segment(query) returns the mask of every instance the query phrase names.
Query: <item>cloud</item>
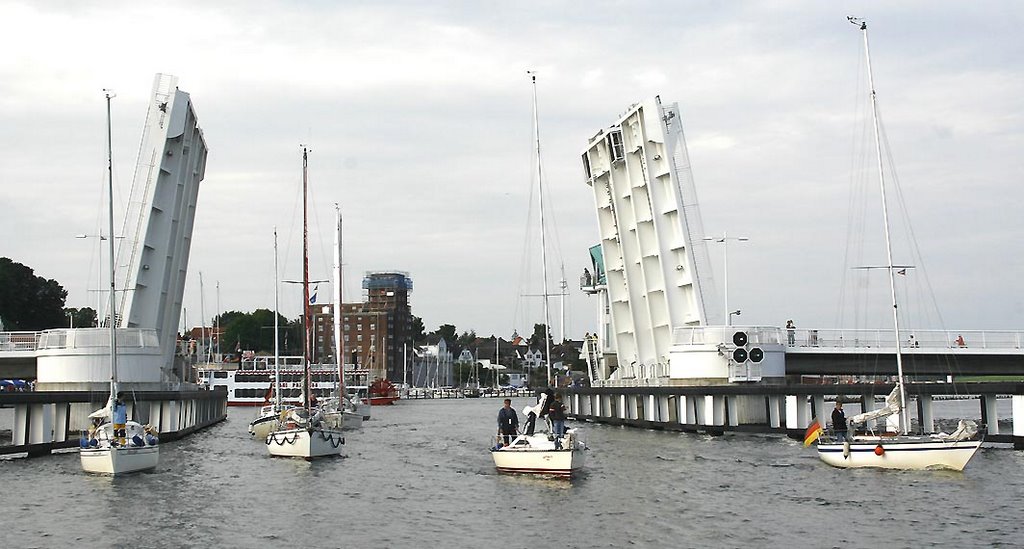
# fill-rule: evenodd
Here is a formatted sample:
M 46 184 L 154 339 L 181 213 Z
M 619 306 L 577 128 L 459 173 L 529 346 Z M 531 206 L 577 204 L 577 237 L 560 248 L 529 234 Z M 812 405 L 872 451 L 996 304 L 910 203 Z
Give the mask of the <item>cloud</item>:
M 629 105 L 652 94 L 680 103 L 705 226 L 710 233 L 746 234 L 752 240 L 730 257 L 730 300 L 744 310 L 743 322 L 775 324 L 794 316 L 804 325 L 832 325 L 845 252 L 847 204 L 859 128 L 854 100 L 863 93 L 861 37 L 845 20 L 845 6 L 753 2 L 678 7 L 655 2 L 599 3 L 589 7 L 533 2 L 487 7 L 457 2 L 310 3 L 300 10 L 285 2 L 51 4 L 5 2 L 8 27 L 0 39 L 0 92 L 0 231 L 12 236 L 2 253 L 66 284 L 71 307 L 93 300 L 81 275 L 96 264 L 94 245 L 71 238 L 96 228 L 105 168 L 103 87 L 114 88 L 114 151 L 119 196 L 126 196 L 153 73 L 174 73 L 193 100 L 210 147 L 207 175 L 200 191 L 186 300 L 190 324 L 199 319 L 198 272 L 221 285 L 221 308 L 249 310 L 273 303 L 272 226 L 280 228 L 283 271 L 298 272 L 300 142 L 311 145 L 314 272 L 329 276 L 334 202 L 345 213 L 346 296 L 357 297 L 363 270 L 407 270 L 414 280 L 413 309 L 431 329 L 444 322 L 482 334 L 528 332 L 539 319 L 536 276 L 524 281 L 523 266 L 537 270 L 536 244 L 525 239 L 537 222 L 530 215 L 532 90 L 524 71 L 537 69 L 543 154 L 551 217 L 558 223 L 550 269 L 566 264 L 570 336 L 594 330 L 593 302 L 573 288 L 597 236 L 594 209 L 578 158 L 589 136 L 613 122 Z M 1019 326 L 1024 311 L 998 296 L 1015 286 L 1011 271 L 993 262 L 1024 235 L 1024 224 L 1009 205 L 1020 202 L 1023 80 L 1013 19 L 1021 15 L 1016 3 L 996 3 L 923 15 L 913 6 L 873 6 L 872 37 L 886 129 L 930 272 L 957 274 L 934 277 L 939 303 L 953 303 L 948 319 L 977 322 L 966 328 Z M 302 297 L 282 294 L 286 315 L 297 316 Z

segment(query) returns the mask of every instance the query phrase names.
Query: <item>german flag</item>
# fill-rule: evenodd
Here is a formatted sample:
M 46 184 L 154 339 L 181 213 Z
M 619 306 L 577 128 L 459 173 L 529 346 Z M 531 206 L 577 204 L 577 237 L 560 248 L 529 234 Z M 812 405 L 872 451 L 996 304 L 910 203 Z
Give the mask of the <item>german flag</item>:
M 805 432 L 804 443 L 805 448 L 810 445 L 819 438 L 823 430 L 817 419 L 814 419 Z

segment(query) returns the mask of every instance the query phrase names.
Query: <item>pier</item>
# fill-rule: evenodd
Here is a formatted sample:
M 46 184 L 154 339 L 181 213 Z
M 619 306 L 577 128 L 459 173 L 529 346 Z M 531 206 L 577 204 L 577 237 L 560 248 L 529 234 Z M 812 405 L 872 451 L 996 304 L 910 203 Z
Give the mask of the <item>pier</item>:
M 52 450 L 79 446 L 80 432 L 89 424 L 88 414 L 104 406 L 109 396 L 107 391 L 29 391 L 23 392 L 0 393 L 0 408 L 13 408 L 12 425 L 0 425 L 0 433 L 10 433 L 11 440 L 6 444 L 0 443 L 0 455 L 23 454 L 32 457 L 49 454 Z M 176 391 L 126 391 L 124 399 L 128 409 L 128 417 L 142 424 L 149 424 L 158 430 L 162 442 L 172 441 L 215 424 L 226 419 L 226 393 L 222 390 L 183 390 Z
M 784 434 L 792 438 L 803 439 L 804 431 L 815 417 L 824 424 L 829 412 L 825 400 L 840 397 L 849 402 L 859 402 L 864 410 L 876 409 L 875 399 L 883 397 L 893 389 L 894 383 L 819 384 L 741 384 L 696 386 L 564 388 L 568 415 L 575 420 L 652 429 L 717 434 L 733 432 Z M 932 403 L 949 398 L 968 399 L 978 403 L 982 425 L 987 429 L 986 443 L 1011 443 L 1015 449 L 1024 449 L 1024 418 L 1024 393 L 1024 382 L 975 382 L 971 383 L 911 383 L 906 385 L 908 405 L 912 413 L 911 421 L 924 426 L 925 431 L 933 431 L 936 423 Z M 997 402 L 1004 399 L 1011 400 L 1011 416 L 1003 419 L 998 415 Z M 1010 420 L 1010 428 L 1003 430 L 999 420 Z

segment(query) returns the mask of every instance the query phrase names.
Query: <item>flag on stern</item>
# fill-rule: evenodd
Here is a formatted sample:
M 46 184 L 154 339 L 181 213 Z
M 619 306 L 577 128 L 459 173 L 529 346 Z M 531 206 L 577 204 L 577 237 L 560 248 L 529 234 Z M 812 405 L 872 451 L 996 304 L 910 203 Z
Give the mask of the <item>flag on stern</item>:
M 812 444 L 816 440 L 818 439 L 822 432 L 822 428 L 820 424 L 815 418 L 807 429 L 805 433 L 804 442 L 804 446 L 806 447 Z

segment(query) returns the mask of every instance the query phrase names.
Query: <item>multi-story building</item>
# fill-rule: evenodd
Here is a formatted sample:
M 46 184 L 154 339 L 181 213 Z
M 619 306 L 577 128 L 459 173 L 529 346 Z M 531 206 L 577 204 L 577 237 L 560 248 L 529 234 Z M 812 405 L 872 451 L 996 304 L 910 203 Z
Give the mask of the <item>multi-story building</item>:
M 405 272 L 367 272 L 362 282 L 362 287 L 366 292 L 362 303 L 342 303 L 342 318 L 341 325 L 346 363 L 362 369 L 370 369 L 371 379 L 386 377 L 394 381 L 403 380 L 404 348 L 412 343 L 412 317 L 408 294 L 412 289 L 412 281 Z M 333 305 L 315 306 L 313 316 L 314 346 L 314 361 L 321 363 L 337 363 L 333 342 Z

